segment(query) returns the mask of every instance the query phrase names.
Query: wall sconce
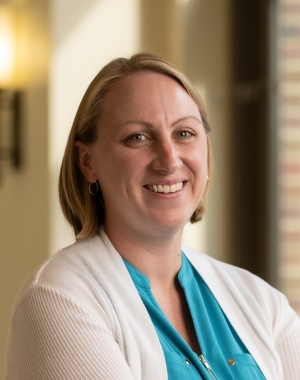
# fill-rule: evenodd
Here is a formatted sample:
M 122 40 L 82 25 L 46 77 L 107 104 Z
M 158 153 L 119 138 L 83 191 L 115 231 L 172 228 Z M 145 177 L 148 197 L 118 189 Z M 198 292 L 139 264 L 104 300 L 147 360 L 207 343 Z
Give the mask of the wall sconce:
M 16 88 L 16 17 L 14 8 L 6 4 L 0 4 L 0 166 L 0 181 L 1 179 L 1 165 L 3 161 L 10 161 L 12 167 L 17 168 L 21 167 L 20 136 L 20 100 L 21 94 Z

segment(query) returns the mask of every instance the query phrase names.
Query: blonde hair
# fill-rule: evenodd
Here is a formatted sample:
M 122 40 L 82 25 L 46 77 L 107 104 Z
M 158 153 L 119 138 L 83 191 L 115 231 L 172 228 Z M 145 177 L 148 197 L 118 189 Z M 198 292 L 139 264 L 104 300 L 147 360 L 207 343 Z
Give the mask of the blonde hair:
M 71 225 L 77 238 L 93 237 L 97 234 L 99 227 L 104 221 L 105 211 L 101 190 L 95 195 L 90 194 L 88 185 L 76 161 L 75 146 L 75 141 L 81 141 L 85 144 L 92 144 L 96 139 L 96 125 L 103 108 L 105 98 L 109 90 L 121 79 L 134 73 L 142 71 L 150 71 L 164 74 L 176 80 L 189 94 L 198 106 L 206 133 L 210 131 L 206 111 L 202 100 L 186 76 L 170 63 L 156 55 L 145 53 L 138 53 L 129 58 L 117 58 L 106 65 L 93 80 L 86 91 L 80 104 L 71 129 L 67 143 L 61 167 L 59 181 L 59 198 L 63 213 L 67 220 Z M 208 168 L 209 180 L 204 194 L 197 208 L 189 220 L 194 223 L 202 219 L 204 213 L 212 175 L 212 156 L 210 139 L 207 135 L 208 147 Z

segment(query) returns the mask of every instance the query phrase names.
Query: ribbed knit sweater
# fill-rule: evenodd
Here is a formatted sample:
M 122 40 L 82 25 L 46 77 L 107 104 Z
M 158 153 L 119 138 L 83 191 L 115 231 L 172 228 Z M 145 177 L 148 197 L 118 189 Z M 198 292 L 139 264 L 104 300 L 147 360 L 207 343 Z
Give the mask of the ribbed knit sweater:
M 163 351 L 152 323 L 120 255 L 114 248 L 102 230 L 99 236 L 86 240 L 81 240 L 62 250 L 52 257 L 29 278 L 21 290 L 15 304 L 12 320 L 7 358 L 7 380 L 92 380 L 96 379 L 115 380 L 168 380 Z M 293 380 L 300 379 L 300 319 L 290 307 L 285 297 L 262 280 L 246 271 L 220 262 L 183 246 L 183 251 L 209 287 L 229 320 L 263 372 L 267 380 Z

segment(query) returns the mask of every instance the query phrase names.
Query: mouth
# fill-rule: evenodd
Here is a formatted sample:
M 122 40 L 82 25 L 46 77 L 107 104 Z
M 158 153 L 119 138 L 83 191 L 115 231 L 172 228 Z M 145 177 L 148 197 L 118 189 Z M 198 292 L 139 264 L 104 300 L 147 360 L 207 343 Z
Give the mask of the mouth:
M 164 184 L 159 184 L 161 183 L 150 185 L 145 185 L 144 187 L 148 190 L 152 192 L 159 193 L 163 193 L 165 194 L 178 192 L 178 191 L 182 190 L 183 187 L 186 181 L 182 181 L 170 185 Z

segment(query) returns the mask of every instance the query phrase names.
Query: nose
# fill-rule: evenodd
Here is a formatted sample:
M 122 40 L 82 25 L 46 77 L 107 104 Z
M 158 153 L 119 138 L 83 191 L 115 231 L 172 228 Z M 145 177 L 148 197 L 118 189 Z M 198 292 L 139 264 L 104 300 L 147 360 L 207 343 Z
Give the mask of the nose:
M 155 146 L 155 154 L 154 158 L 152 162 L 152 166 L 155 171 L 157 171 L 168 174 L 173 173 L 180 167 L 182 163 L 180 158 L 179 153 L 176 149 L 175 142 L 174 143 L 171 138 L 169 139 L 165 139 L 156 143 Z

